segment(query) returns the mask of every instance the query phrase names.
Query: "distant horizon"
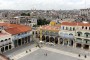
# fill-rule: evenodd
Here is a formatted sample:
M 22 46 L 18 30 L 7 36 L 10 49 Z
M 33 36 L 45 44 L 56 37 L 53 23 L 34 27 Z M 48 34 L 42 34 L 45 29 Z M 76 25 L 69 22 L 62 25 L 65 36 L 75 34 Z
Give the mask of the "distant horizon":
M 40 10 L 53 10 L 51 9 L 56 10 L 61 10 L 59 9 L 64 10 L 70 10 L 77 9 L 81 9 L 85 8 L 90 7 L 90 2 L 89 4 L 90 0 L 0 0 L 0 10 L 29 10 L 33 9 Z
M 34 9 L 36 8 L 28 9 L 0 9 L 1 10 L 76 10 L 85 9 L 89 9 L 90 7 L 86 7 L 88 8 L 84 8 L 74 9 Z

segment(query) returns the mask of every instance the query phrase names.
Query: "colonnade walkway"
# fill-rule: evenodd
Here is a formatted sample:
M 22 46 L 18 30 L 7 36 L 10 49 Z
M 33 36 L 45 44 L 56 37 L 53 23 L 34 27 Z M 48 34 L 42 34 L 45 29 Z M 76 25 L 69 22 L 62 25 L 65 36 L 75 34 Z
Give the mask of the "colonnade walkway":
M 61 49 L 56 49 L 48 47 L 42 47 L 41 49 L 42 49 L 53 52 L 57 53 L 68 56 L 76 58 L 82 60 L 90 60 L 90 59 L 89 55 L 86 59 L 84 56 L 80 56 L 79 58 L 78 54 L 73 53 L 60 50 Z M 10 58 L 16 60 L 17 60 L 25 56 L 29 55 L 29 54 L 34 52 L 38 50 L 39 49 L 40 49 L 41 48 L 36 47 L 32 48 L 31 50 L 27 50 L 27 54 L 26 51 L 23 51 L 23 52 L 12 57 Z

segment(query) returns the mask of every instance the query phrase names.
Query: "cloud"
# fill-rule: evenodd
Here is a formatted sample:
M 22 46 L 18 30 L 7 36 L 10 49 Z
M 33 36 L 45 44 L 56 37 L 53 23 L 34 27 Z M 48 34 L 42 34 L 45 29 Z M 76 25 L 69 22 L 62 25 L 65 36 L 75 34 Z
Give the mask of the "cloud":
M 34 8 L 39 9 L 78 9 L 86 7 L 85 6 L 85 0 L 0 0 L 0 9 L 18 9 L 23 10 L 21 9 L 25 10 Z M 86 5 L 88 8 L 90 6 L 89 2 L 90 2 L 89 0 L 87 0 Z

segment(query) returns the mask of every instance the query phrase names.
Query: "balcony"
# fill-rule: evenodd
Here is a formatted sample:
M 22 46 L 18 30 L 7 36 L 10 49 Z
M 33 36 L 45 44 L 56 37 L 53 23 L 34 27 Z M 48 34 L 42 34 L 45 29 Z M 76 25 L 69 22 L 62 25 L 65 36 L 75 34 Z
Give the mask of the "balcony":
M 74 36 L 73 35 L 69 35 L 65 33 L 61 33 L 60 35 L 62 38 L 73 39 L 74 39 Z
M 90 45 L 90 40 L 86 39 L 84 39 L 83 41 L 83 45 L 84 44 Z
M 81 38 L 77 38 L 76 41 L 78 43 L 82 43 L 82 39 Z

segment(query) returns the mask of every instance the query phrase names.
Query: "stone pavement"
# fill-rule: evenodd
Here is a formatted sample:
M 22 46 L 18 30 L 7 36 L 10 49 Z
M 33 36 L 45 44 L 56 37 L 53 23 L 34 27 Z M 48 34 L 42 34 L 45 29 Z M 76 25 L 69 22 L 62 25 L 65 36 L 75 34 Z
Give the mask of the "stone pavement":
M 82 60 L 90 60 L 90 58 L 89 57 L 85 58 L 83 57 L 85 56 L 82 56 L 78 57 L 78 54 L 73 53 L 64 51 L 59 49 L 52 48 L 48 47 L 42 47 L 41 49 L 53 52 L 57 53 L 68 56 Z M 23 51 L 23 52 L 12 57 L 11 59 L 17 60 L 32 53 L 38 50 L 40 48 L 36 47 L 35 47 L 30 50 L 32 51 L 27 50 L 27 54 L 26 51 Z
M 54 52 L 58 53 L 69 56 L 77 58 L 81 60 L 90 60 L 90 57 L 85 58 L 84 56 L 78 57 L 78 55 L 76 54 L 64 51 L 63 51 L 56 49 L 48 47 L 43 47 L 42 49 Z
M 69 56 L 80 59 L 84 59 L 84 57 L 80 56 L 82 57 L 78 57 L 78 55 L 73 53 L 68 52 L 59 50 L 57 49 L 45 47 L 43 48 L 42 49 L 54 52 L 58 53 Z
M 27 52 L 25 51 L 12 57 L 10 58 L 16 60 L 17 60 L 29 54 L 34 52 L 35 51 L 39 49 L 38 47 L 35 47 L 31 49 L 30 48 L 30 52 L 28 49 Z

